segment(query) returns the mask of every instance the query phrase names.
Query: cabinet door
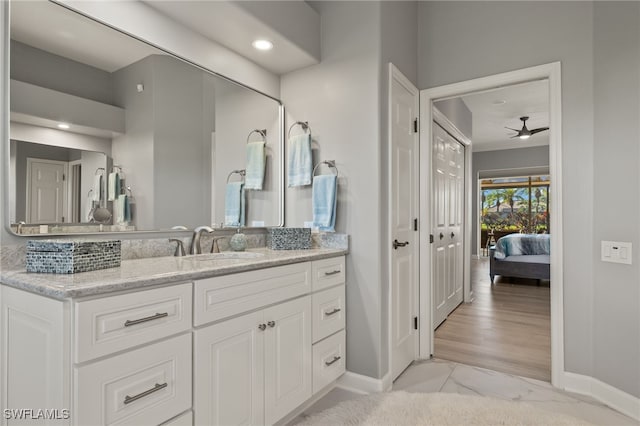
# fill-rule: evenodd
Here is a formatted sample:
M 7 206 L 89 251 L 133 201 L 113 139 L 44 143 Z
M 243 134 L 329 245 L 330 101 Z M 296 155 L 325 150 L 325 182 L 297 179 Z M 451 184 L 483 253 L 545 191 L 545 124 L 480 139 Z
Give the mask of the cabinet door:
M 272 424 L 279 420 L 305 401 L 312 395 L 312 359 L 311 316 L 311 296 L 307 296 L 271 307 L 264 310 L 264 320 L 268 325 L 265 335 L 265 424 Z
M 195 331 L 195 363 L 194 372 L 195 396 L 194 401 L 195 425 L 264 425 L 264 331 L 258 327 L 264 323 L 262 312 L 256 312 L 226 321 Z

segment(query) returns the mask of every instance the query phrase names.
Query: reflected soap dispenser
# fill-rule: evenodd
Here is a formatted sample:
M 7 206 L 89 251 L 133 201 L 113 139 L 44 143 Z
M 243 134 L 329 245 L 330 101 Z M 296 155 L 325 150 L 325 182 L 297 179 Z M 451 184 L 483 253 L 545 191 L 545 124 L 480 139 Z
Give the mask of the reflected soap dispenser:
M 231 238 L 229 243 L 232 250 L 235 251 L 244 251 L 247 247 L 247 239 L 246 234 L 242 233 L 240 228 L 238 228 L 236 233 Z

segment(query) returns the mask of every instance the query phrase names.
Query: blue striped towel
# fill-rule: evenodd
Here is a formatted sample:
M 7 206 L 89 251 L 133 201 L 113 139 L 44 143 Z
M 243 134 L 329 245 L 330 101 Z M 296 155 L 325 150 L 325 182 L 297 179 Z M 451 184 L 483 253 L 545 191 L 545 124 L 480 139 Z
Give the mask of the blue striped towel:
M 307 133 L 296 135 L 289 139 L 288 148 L 289 155 L 288 162 L 288 187 L 302 186 L 311 184 L 312 176 L 312 163 L 311 140 L 311 135 Z
M 227 184 L 225 198 L 225 226 L 244 226 L 245 218 L 245 197 L 244 182 L 232 182 Z
M 262 190 L 264 181 L 266 160 L 265 153 L 265 141 L 259 141 L 257 142 L 252 142 L 247 144 L 246 149 L 246 166 L 245 189 Z
M 313 226 L 321 231 L 335 232 L 337 193 L 337 176 L 332 174 L 328 175 L 315 176 L 313 180 L 312 195 Z

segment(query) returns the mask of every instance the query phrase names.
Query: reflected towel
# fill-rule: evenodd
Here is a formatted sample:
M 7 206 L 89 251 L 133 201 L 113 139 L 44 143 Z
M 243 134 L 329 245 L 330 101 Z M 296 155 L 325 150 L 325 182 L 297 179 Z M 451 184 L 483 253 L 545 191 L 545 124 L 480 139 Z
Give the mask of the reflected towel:
M 80 221 L 82 222 L 90 222 L 93 216 L 94 205 L 93 192 L 95 191 L 91 191 L 85 202 L 84 216 L 83 220 Z
M 227 184 L 225 198 L 225 226 L 244 226 L 245 216 L 245 199 L 244 182 L 232 182 Z
M 246 166 L 245 189 L 262 190 L 264 181 L 266 161 L 265 150 L 265 141 L 259 141 L 257 142 L 252 142 L 247 144 L 246 149 Z
M 128 195 L 123 195 L 120 197 L 124 197 L 124 220 L 127 224 L 131 222 L 132 218 L 131 203 L 131 199 Z
M 321 231 L 335 232 L 337 193 L 337 175 L 322 175 L 320 176 L 315 176 L 313 180 L 312 195 L 313 226 Z
M 311 135 L 307 133 L 290 137 L 288 147 L 289 156 L 288 161 L 288 187 L 302 186 L 311 184 L 312 176 L 312 163 L 311 140 Z
M 120 183 L 119 174 L 116 172 L 109 174 L 108 179 L 108 201 L 115 201 L 120 195 Z
M 91 199 L 94 201 L 100 202 L 102 197 L 102 175 L 100 174 L 96 174 L 98 175 L 94 175 L 93 190 L 92 189 Z

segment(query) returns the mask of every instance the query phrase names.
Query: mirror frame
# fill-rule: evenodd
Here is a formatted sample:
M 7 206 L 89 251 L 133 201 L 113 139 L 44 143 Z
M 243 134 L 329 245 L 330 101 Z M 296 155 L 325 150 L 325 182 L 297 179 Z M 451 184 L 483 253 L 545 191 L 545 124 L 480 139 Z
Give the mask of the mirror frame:
M 9 196 L 10 166 L 10 98 L 9 84 L 10 78 L 10 51 L 11 29 L 10 8 L 11 0 L 3 1 L 2 18 L 6 40 L 3 49 L 3 71 L 7 76 L 0 82 L 4 87 L 8 95 L 4 102 L 6 110 L 3 118 L 3 123 L 7 132 L 2 141 L 2 165 L 4 169 L 2 175 L 3 181 L 2 188 L 3 202 L 2 202 L 4 226 L 13 236 L 34 238 L 54 236 L 68 236 L 106 235 L 112 236 L 121 235 L 169 234 L 186 232 L 182 230 L 157 230 L 112 231 L 100 232 L 58 233 L 36 234 L 19 234 L 13 231 L 9 218 L 10 204 Z M 243 227 L 243 229 L 261 229 L 273 227 L 283 227 L 285 220 L 285 190 L 284 171 L 286 159 L 285 150 L 285 109 L 281 100 L 216 72 L 156 44 L 74 9 L 67 5 L 54 0 L 47 0 L 50 2 L 80 16 L 152 47 L 189 65 L 241 87 L 266 97 L 276 102 L 278 106 L 278 125 L 279 129 L 278 146 L 280 150 L 280 158 L 281 166 L 277 172 L 280 191 L 277 201 L 279 205 L 278 224 L 262 227 Z

